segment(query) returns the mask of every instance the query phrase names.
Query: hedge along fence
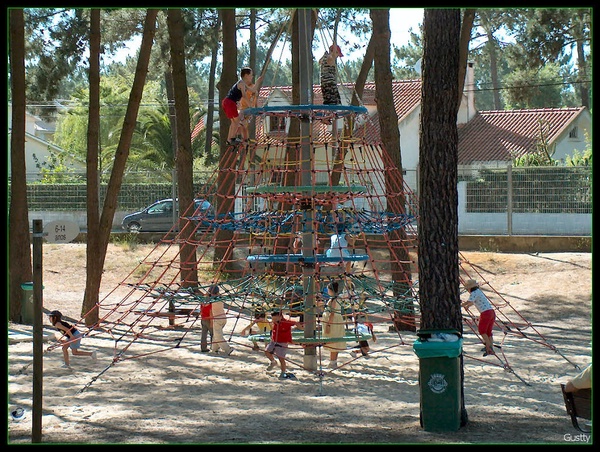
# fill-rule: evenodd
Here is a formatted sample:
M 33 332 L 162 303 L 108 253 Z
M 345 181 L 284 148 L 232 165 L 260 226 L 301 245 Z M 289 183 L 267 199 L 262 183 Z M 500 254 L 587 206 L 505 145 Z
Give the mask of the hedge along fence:
M 466 208 L 468 212 L 504 212 L 511 211 L 517 213 L 575 213 L 588 214 L 592 212 L 592 174 L 591 167 L 510 167 L 506 169 L 481 169 L 473 179 L 463 178 L 468 181 L 467 190 L 467 204 Z
M 50 210 L 67 211 L 73 211 L 86 210 L 87 188 L 85 184 L 31 184 L 27 186 L 28 207 L 30 211 L 46 211 Z M 173 187 L 171 183 L 165 182 L 157 183 L 144 183 L 122 184 L 118 199 L 119 210 L 133 211 L 138 210 L 158 200 L 172 197 Z M 100 198 L 102 203 L 106 195 L 107 185 L 103 184 L 100 188 Z M 194 186 L 194 193 L 198 193 L 204 185 L 197 182 Z

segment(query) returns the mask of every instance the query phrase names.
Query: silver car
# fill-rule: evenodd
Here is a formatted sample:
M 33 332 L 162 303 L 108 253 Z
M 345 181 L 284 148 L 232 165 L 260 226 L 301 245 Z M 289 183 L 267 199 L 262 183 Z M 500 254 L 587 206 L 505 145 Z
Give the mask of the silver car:
M 140 211 L 125 216 L 122 221 L 122 228 L 130 232 L 166 232 L 172 229 L 178 217 L 178 212 L 173 213 L 173 199 L 170 198 L 157 201 Z M 208 211 L 211 207 L 210 201 L 202 199 L 194 199 L 195 208 L 193 212 L 204 211 Z

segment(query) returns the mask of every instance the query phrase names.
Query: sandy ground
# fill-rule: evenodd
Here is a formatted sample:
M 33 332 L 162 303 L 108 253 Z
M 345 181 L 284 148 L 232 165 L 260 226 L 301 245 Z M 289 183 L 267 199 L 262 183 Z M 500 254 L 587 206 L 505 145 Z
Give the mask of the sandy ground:
M 430 432 L 420 425 L 419 361 L 412 348 L 414 332 L 390 332 L 387 323 L 375 324 L 378 339 L 370 359 L 353 359 L 347 352 L 340 353 L 341 368 L 320 375 L 303 369 L 303 349 L 293 347 L 288 355 L 296 380 L 278 380 L 278 370 L 266 371 L 268 361 L 262 352 L 252 351 L 249 341 L 238 333 L 246 324 L 237 321 L 231 340 L 236 351 L 229 357 L 200 352 L 198 340 L 189 341 L 187 345 L 159 354 L 151 342 L 137 340 L 134 354 L 145 355 L 113 364 L 114 339 L 107 335 L 84 339 L 83 349 L 99 351 L 97 362 L 85 357 L 72 357 L 72 370 L 62 368 L 60 348 L 44 356 L 44 399 L 42 437 L 43 443 L 131 444 L 206 443 L 332 443 L 415 444 L 419 443 L 582 444 L 592 440 L 574 429 L 566 413 L 559 385 L 591 361 L 591 253 L 510 254 L 467 251 L 464 255 L 531 325 L 530 340 L 495 332 L 508 368 L 497 358 L 483 358 L 477 338 L 466 329 L 464 340 L 465 399 L 469 424 L 454 432 Z M 44 245 L 44 309 L 59 309 L 68 317 L 79 319 L 85 281 L 85 246 L 80 244 Z M 25 408 L 25 417 L 17 422 L 8 417 L 8 444 L 31 443 L 32 395 L 31 341 L 9 344 L 8 393 L 9 412 L 16 407 Z M 147 246 L 110 245 L 102 287 L 103 294 L 112 290 L 149 250 Z M 26 326 L 8 325 L 18 330 L 28 331 Z M 178 339 L 176 330 L 168 340 Z M 329 361 L 323 356 L 324 368 Z

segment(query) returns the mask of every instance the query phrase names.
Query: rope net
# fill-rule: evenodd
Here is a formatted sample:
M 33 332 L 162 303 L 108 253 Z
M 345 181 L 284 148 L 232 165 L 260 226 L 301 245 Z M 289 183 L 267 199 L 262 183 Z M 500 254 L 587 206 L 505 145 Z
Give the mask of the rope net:
M 315 345 L 321 354 L 322 346 L 336 341 L 350 343 L 368 339 L 355 328 L 358 315 L 362 314 L 374 325 L 384 325 L 398 334 L 398 346 L 410 345 L 403 341 L 401 331 L 416 331 L 419 327 L 418 279 L 416 261 L 418 202 L 380 141 L 369 139 L 373 126 L 364 107 L 307 105 L 257 108 L 250 111 L 256 120 L 258 141 L 230 146 L 221 156 L 219 169 L 196 196 L 210 201 L 211 209 L 193 211 L 193 206 L 181 212 L 184 225 L 179 232 L 169 231 L 147 256 L 99 303 L 100 324 L 87 330 L 86 336 L 109 335 L 114 341 L 113 363 L 149 354 L 167 351 L 179 347 L 200 347 L 201 303 L 223 302 L 227 319 L 223 340 L 250 348 L 258 337 L 239 334 L 259 313 L 281 308 L 294 319 L 315 318 L 314 334 L 307 339 L 296 333 L 291 349 Z M 503 333 L 503 343 L 511 334 L 554 348 L 460 255 L 461 280 L 477 278 L 497 311 L 496 329 Z M 338 282 L 337 302 L 345 332 L 336 338 L 324 336 L 322 320 L 331 305 L 327 285 Z M 309 135 L 289 138 L 287 130 L 294 119 L 309 124 Z M 503 351 L 481 360 L 512 371 Z M 465 316 L 465 333 L 470 329 L 478 340 L 477 315 L 469 311 Z M 348 243 L 345 249 L 334 249 L 332 235 L 344 235 Z M 207 298 L 210 286 L 219 285 L 219 296 Z M 391 353 L 391 349 L 378 349 L 372 344 L 370 353 Z M 141 341 L 146 345 L 142 354 L 134 346 Z M 186 279 L 191 271 L 195 278 Z

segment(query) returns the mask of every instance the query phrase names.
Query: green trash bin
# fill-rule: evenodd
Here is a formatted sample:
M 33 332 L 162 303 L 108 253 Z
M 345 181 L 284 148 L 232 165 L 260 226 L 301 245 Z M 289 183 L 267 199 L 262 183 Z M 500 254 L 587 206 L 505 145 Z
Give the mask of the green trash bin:
M 27 282 L 20 284 L 23 291 L 23 296 L 21 302 L 21 324 L 33 325 L 34 317 L 34 306 L 33 299 L 34 301 L 33 290 L 34 286 L 33 282 Z
M 413 343 L 413 349 L 419 360 L 420 412 L 421 426 L 427 431 L 456 431 L 460 428 L 461 418 L 461 403 L 460 362 L 459 356 L 462 352 L 462 338 L 459 339 L 457 330 L 421 330 L 416 334 L 420 337 Z M 440 338 L 451 339 L 455 336 L 457 340 L 443 340 Z

